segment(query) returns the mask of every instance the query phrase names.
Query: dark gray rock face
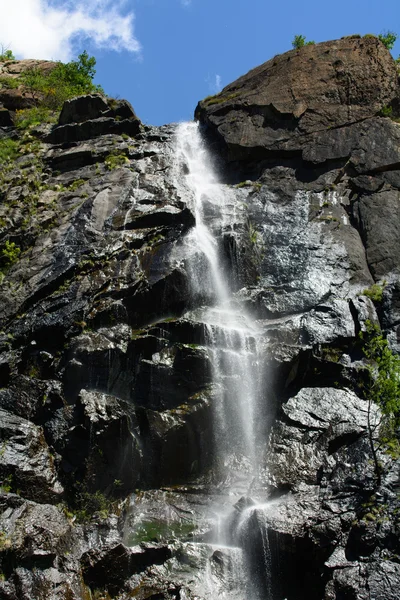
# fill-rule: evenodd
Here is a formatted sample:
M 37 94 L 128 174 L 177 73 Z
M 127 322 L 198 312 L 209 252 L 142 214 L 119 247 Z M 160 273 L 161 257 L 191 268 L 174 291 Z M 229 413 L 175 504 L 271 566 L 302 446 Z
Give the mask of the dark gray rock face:
M 204 216 L 212 222 L 236 302 L 244 305 L 260 327 L 260 360 L 267 385 L 258 406 L 260 476 L 238 502 L 227 494 L 228 482 L 218 480 L 213 422 L 224 382 L 214 380 L 209 330 L 201 319 L 202 307 L 215 302 L 200 274 L 199 289 L 190 290 L 190 261 L 183 249 L 195 222 L 192 198 L 176 171 L 175 126 L 143 127 L 127 101 L 112 102 L 96 94 L 66 102 L 58 124 L 33 130 L 35 143 L 22 141 L 18 160 L 4 168 L 0 181 L 0 251 L 13 242 L 21 251 L 6 265 L 1 252 L 0 311 L 0 511 L 0 597 L 9 600 L 86 600 L 90 597 L 214 600 L 225 593 L 232 600 L 248 597 L 295 600 L 394 599 L 399 595 L 399 463 L 381 451 L 382 485 L 377 490 L 367 420 L 380 418 L 365 396 L 366 375 L 359 337 L 368 320 L 381 325 L 393 349 L 400 350 L 399 124 L 378 115 L 384 105 L 398 111 L 398 83 L 395 64 L 379 40 L 348 38 L 289 52 L 250 72 L 212 99 L 201 101 L 196 112 L 209 139 L 219 143 L 222 179 L 231 182 L 246 178 L 240 185 L 222 184 L 226 200 L 224 219 L 209 201 Z M 226 548 L 213 546 L 221 512 L 231 525 Z M 364 292 L 376 282 L 382 287 L 382 301 L 373 300 Z M 16 131 L 5 129 L 2 134 L 19 139 Z
M 53 459 L 41 428 L 29 421 L 0 409 L 2 449 L 2 458 L 0 470 L 3 477 L 8 477 L 15 489 L 19 488 L 25 497 L 39 501 L 51 500 L 55 501 L 62 498 L 63 488 L 57 479 L 57 475 Z
M 8 127 L 13 125 L 13 121 L 12 119 L 9 111 L 1 105 L 0 106 L 0 127 Z
M 58 127 L 54 128 L 48 138 L 50 142 L 57 144 L 69 142 L 76 142 L 91 139 L 106 134 L 117 134 L 129 136 L 136 136 L 140 130 L 140 122 L 129 102 L 122 100 L 107 99 L 97 94 L 76 97 L 65 102 L 58 121 Z
M 58 124 L 60 125 L 64 125 L 72 123 L 80 123 L 85 121 L 99 118 L 103 116 L 109 109 L 106 99 L 99 95 L 87 95 L 74 98 L 65 102 L 59 117 Z

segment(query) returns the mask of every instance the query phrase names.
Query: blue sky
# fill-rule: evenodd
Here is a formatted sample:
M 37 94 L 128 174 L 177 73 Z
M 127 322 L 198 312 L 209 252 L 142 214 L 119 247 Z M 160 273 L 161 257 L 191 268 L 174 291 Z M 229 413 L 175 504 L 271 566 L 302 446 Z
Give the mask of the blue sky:
M 128 99 L 143 122 L 154 125 L 191 119 L 198 100 L 217 91 L 247 71 L 277 54 L 290 49 L 294 35 L 301 34 L 318 42 L 355 33 L 379 33 L 389 30 L 400 33 L 400 12 L 397 0 L 382 2 L 363 0 L 338 0 L 330 4 L 315 0 L 276 2 L 256 0 L 73 0 L 14 0 L 2 8 L 0 27 L 0 43 L 11 48 L 17 56 L 69 60 L 85 49 L 97 59 L 96 81 L 102 85 L 107 93 Z M 391 52 L 396 58 L 400 52 L 400 41 Z

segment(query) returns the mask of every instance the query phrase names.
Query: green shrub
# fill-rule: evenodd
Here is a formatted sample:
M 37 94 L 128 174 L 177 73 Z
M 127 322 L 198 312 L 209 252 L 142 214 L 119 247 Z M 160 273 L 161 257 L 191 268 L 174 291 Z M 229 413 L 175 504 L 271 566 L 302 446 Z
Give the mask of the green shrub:
M 130 162 L 129 161 L 128 159 L 124 154 L 120 153 L 112 152 L 105 159 L 105 164 L 108 170 L 112 170 L 121 167 L 125 165 Z
M 101 491 L 97 490 L 96 492 L 92 493 L 85 491 L 78 492 L 76 499 L 78 507 L 78 510 L 74 511 L 78 521 L 83 522 L 90 520 L 94 513 L 99 513 L 101 518 L 107 518 L 108 515 L 112 507 L 112 501 L 105 496 Z
M 52 123 L 56 122 L 56 116 L 54 112 L 44 106 L 39 106 L 29 109 L 17 110 L 14 121 L 18 129 L 25 130 L 37 126 L 43 123 Z
M 372 301 L 378 303 L 382 302 L 383 297 L 384 285 L 383 286 L 378 284 L 373 284 L 372 286 L 366 289 L 362 292 L 365 296 L 369 297 Z
M 83 179 L 78 179 L 74 181 L 69 185 L 69 190 L 74 191 L 75 191 L 80 187 L 85 184 L 85 180 Z
M 306 42 L 306 37 L 302 35 L 295 35 L 295 36 L 292 42 L 292 47 L 295 49 L 299 49 L 305 46 L 306 45 L 314 45 L 316 41 L 310 41 Z
M 2 551 L 6 550 L 10 548 L 12 544 L 12 542 L 10 538 L 5 531 L 0 531 L 0 551 Z M 4 489 L 2 490 L 5 491 L 4 486 L 0 486 Z M 8 493 L 8 492 L 9 491 L 5 492 Z
M 390 106 L 383 106 L 380 111 L 380 115 L 384 117 L 392 117 L 392 107 Z
M 366 332 L 360 334 L 364 342 L 363 351 L 366 357 L 370 362 L 369 368 L 370 368 L 371 379 L 369 387 L 369 395 L 372 399 L 380 408 L 383 414 L 387 417 L 393 420 L 396 426 L 400 425 L 400 357 L 392 352 L 387 341 L 383 336 L 378 326 L 367 320 L 366 325 Z
M 400 357 L 392 352 L 387 341 L 383 336 L 378 326 L 367 320 L 366 325 L 366 331 L 360 333 L 360 337 L 363 341 L 363 352 L 368 361 L 369 378 L 366 387 L 366 395 L 369 403 L 368 408 L 368 434 L 374 462 L 377 485 L 381 485 L 382 471 L 382 466 L 378 459 L 377 452 L 382 447 L 392 458 L 400 458 L 400 445 L 397 433 L 400 425 Z M 378 406 L 382 414 L 382 419 L 378 424 L 371 422 L 371 402 Z M 375 433 L 379 428 L 379 435 L 377 440 Z
M 15 60 L 15 57 L 13 53 L 10 49 L 7 49 L 2 46 L 0 56 L 0 61 L 3 62 L 11 60 Z
M 258 232 L 250 221 L 248 221 L 248 232 L 250 244 L 254 246 L 258 244 L 260 240 L 260 237 Z
M 378 35 L 379 40 L 383 43 L 388 50 L 392 50 L 397 39 L 397 34 L 391 31 L 387 31 L 383 33 Z
M 18 88 L 21 84 L 19 78 L 17 78 L 6 76 L 0 76 L 0 86 L 1 88 L 10 89 L 14 89 Z
M 12 491 L 13 485 L 13 478 L 12 474 L 7 475 L 9 476 L 3 478 L 2 482 L 0 483 L 0 487 L 4 493 L 9 493 Z M 1 540 L 0 542 L 0 549 L 1 547 Z
M 78 56 L 78 60 L 67 63 L 58 62 L 56 68 L 45 74 L 40 68 L 34 67 L 23 72 L 20 77 L 21 81 L 31 94 L 37 105 L 43 106 L 53 110 L 60 110 L 65 100 L 79 95 L 96 92 L 103 92 L 101 86 L 93 84 L 93 78 L 95 74 L 95 68 L 96 61 L 94 57 L 90 57 L 86 51 Z
M 1 266 L 6 269 L 10 267 L 17 262 L 20 254 L 22 250 L 13 242 L 7 240 L 1 250 L 0 255 Z
M 234 186 L 239 189 L 244 187 L 251 186 L 252 186 L 252 183 L 250 181 L 247 180 L 240 182 Z
M 17 158 L 20 145 L 18 141 L 9 138 L 0 139 L 0 164 L 10 162 Z

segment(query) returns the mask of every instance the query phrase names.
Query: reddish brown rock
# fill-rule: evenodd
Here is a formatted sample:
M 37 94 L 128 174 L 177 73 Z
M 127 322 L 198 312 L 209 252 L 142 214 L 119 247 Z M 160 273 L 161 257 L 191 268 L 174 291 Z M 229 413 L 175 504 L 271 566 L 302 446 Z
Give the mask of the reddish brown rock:
M 340 135 L 331 140 L 329 132 L 378 115 L 383 107 L 391 105 L 396 112 L 399 99 L 399 85 L 395 62 L 387 49 L 377 38 L 346 37 L 342 39 L 308 46 L 279 55 L 251 71 L 223 89 L 218 95 L 201 101 L 195 111 L 195 117 L 208 126 L 214 134 L 227 148 L 228 161 L 248 161 L 278 153 L 287 155 L 300 154 L 306 143 L 308 155 L 312 145 L 318 142 L 320 131 L 325 133 L 324 143 L 318 149 L 317 163 L 349 152 L 347 148 L 335 150 L 335 145 L 341 145 Z
M 35 105 L 35 101 L 31 93 L 21 85 L 18 87 L 9 87 L 8 81 L 12 86 L 22 73 L 30 69 L 40 69 L 45 74 L 50 72 L 57 64 L 56 62 L 43 60 L 26 59 L 24 60 L 17 60 L 0 62 L 0 101 L 6 109 L 13 111 L 22 109 L 29 108 Z

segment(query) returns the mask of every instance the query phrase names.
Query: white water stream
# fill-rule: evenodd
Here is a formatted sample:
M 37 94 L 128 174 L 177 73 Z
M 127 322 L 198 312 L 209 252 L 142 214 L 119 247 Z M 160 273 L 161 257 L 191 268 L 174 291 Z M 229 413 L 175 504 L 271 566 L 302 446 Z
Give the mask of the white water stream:
M 258 459 L 261 449 L 257 443 L 257 423 L 261 413 L 259 404 L 263 396 L 260 331 L 241 305 L 235 299 L 231 283 L 234 279 L 232 267 L 224 257 L 222 240 L 224 232 L 232 232 L 240 219 L 240 208 L 236 205 L 234 191 L 228 186 L 219 183 L 196 123 L 183 123 L 178 126 L 176 136 L 176 186 L 182 197 L 191 199 L 196 225 L 187 236 L 180 256 L 188 272 L 191 292 L 197 303 L 202 300 L 203 307 L 196 310 L 196 319 L 204 324 L 205 338 L 213 371 L 214 449 L 214 464 L 215 482 L 229 498 L 231 516 L 222 513 L 213 544 L 236 546 L 232 516 L 233 505 L 243 496 L 248 496 L 253 485 L 257 481 L 259 468 Z M 209 579 L 204 585 L 207 599 L 213 597 Z M 236 575 L 243 585 L 243 566 Z M 235 597 L 228 592 L 227 599 Z
M 241 305 L 234 298 L 230 282 L 232 278 L 232 267 L 224 259 L 221 246 L 221 234 L 233 227 L 236 216 L 234 192 L 231 188 L 218 182 L 211 163 L 211 159 L 204 145 L 197 123 L 183 123 L 178 126 L 176 137 L 176 166 L 178 190 L 185 186 L 184 194 L 192 198 L 196 224 L 186 240 L 189 255 L 187 263 L 193 295 L 202 294 L 211 301 L 211 305 L 205 307 L 198 314 L 204 324 L 213 372 L 215 415 L 215 460 L 219 475 L 227 484 L 231 493 L 243 494 L 247 492 L 258 472 L 256 427 L 257 405 L 260 400 L 262 383 L 259 341 L 260 331 Z

